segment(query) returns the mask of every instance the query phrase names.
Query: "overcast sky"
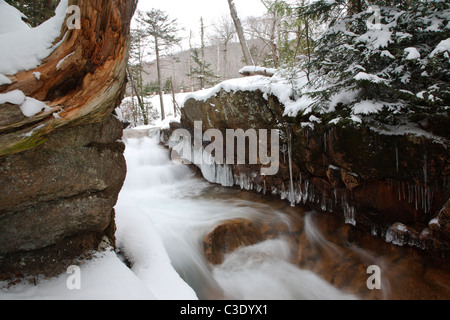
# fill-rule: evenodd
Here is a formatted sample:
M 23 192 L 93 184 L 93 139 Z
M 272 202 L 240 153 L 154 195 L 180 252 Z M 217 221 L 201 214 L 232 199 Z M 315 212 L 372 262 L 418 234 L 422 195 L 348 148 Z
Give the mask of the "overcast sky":
M 159 9 L 166 12 L 170 18 L 178 20 L 179 26 L 185 28 L 182 37 L 189 38 L 189 29 L 193 29 L 194 34 L 198 35 L 200 31 L 200 17 L 203 17 L 206 28 L 216 21 L 220 16 L 229 15 L 228 0 L 140 0 L 138 4 L 138 10 L 145 11 L 151 10 L 152 8 Z M 265 12 L 265 8 L 260 0 L 234 0 L 238 13 L 239 17 L 243 19 L 248 16 L 262 16 Z

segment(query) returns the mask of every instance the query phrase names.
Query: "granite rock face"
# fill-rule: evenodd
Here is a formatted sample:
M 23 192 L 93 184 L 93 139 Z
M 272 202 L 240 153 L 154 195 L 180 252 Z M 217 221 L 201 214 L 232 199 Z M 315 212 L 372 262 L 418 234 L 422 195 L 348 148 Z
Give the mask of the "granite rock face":
M 449 212 L 443 208 L 450 195 L 450 157 L 448 136 L 438 136 L 432 124 L 437 122 L 425 115 L 422 121 L 423 128 L 408 130 L 398 127 L 387 129 L 369 117 L 363 118 L 361 123 L 335 122 L 331 120 L 340 116 L 339 110 L 334 114 L 326 115 L 322 121 L 310 121 L 310 114 L 294 118 L 284 116 L 284 107 L 276 97 L 257 91 L 236 91 L 226 92 L 222 90 L 212 97 L 204 101 L 189 99 L 185 103 L 180 124 L 173 124 L 171 129 L 184 128 L 194 133 L 194 121 L 202 121 L 202 130 L 219 129 L 225 137 L 227 129 L 280 129 L 279 172 L 272 176 L 260 175 L 260 165 L 228 165 L 233 177 L 232 184 L 248 190 L 254 190 L 265 194 L 276 195 L 300 205 L 307 205 L 321 211 L 341 214 L 343 222 L 375 236 L 384 238 L 397 245 L 416 247 L 441 256 L 448 256 L 450 252 L 450 243 L 444 235 Z M 406 226 L 407 234 L 392 232 L 398 224 Z M 288 145 L 292 145 L 292 175 L 289 166 Z M 217 174 L 228 170 L 216 170 Z M 267 147 L 270 151 L 270 140 Z M 218 183 L 222 180 L 216 177 Z
M 104 1 L 100 0 L 70 0 L 67 4 L 79 6 L 80 12 L 80 28 L 69 28 L 67 20 L 62 24 L 60 35 L 54 41 L 53 51 L 34 69 L 20 71 L 16 74 L 7 76 L 10 81 L 0 86 L 0 95 L 19 90 L 23 96 L 43 102 L 47 108 L 30 116 L 23 115 L 18 105 L 9 102 L 0 105 L 0 230 L 0 273 L 57 275 L 75 260 L 107 246 L 114 246 L 115 225 L 114 220 L 114 208 L 126 174 L 126 166 L 122 139 L 123 125 L 113 114 L 123 98 L 126 84 L 126 69 L 128 58 L 130 23 L 136 8 L 136 2 L 131 0 Z
M 91 250 L 95 250 L 104 236 L 108 237 L 111 244 L 114 244 L 114 222 L 114 208 L 126 174 L 126 165 L 123 153 L 125 146 L 120 140 L 122 135 L 122 124 L 113 115 L 101 123 L 78 126 L 62 130 L 53 135 L 42 146 L 16 154 L 0 157 L 0 192 L 4 195 L 0 200 L 0 257 L 0 263 L 5 262 L 4 268 L 18 268 L 9 256 L 19 256 L 23 253 L 39 250 L 53 246 L 68 238 L 83 235 L 82 238 L 97 239 L 91 243 Z M 26 269 L 27 261 L 22 261 L 22 269 Z M 37 258 L 27 258 L 32 261 Z

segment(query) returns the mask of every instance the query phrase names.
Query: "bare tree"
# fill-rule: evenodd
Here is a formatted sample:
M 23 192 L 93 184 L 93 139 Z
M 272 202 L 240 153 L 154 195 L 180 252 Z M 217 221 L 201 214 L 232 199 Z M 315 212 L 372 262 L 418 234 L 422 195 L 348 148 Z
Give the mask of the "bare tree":
M 228 55 L 229 45 L 236 35 L 236 30 L 232 20 L 227 16 L 222 16 L 218 21 L 218 22 L 213 25 L 213 35 L 210 37 L 213 42 L 216 42 L 218 47 L 220 47 L 220 43 L 223 47 L 223 78 L 227 80 L 228 74 Z M 220 73 L 220 57 L 218 53 L 218 76 Z
M 243 53 L 245 62 L 248 65 L 254 65 L 254 63 L 245 37 L 244 32 L 241 21 L 238 16 L 238 14 L 233 0 L 228 0 L 229 7 L 230 9 L 230 13 L 236 29 L 239 39 Z
M 129 54 L 129 60 L 127 68 L 127 74 L 130 86 L 131 86 L 132 92 L 136 97 L 138 102 L 139 107 L 142 113 L 142 119 L 145 125 L 149 125 L 149 119 L 147 109 L 144 102 L 144 87 L 143 74 L 147 72 L 144 71 L 144 61 L 147 55 L 146 48 L 148 44 L 143 29 L 138 28 L 131 30 L 130 36 L 131 40 Z

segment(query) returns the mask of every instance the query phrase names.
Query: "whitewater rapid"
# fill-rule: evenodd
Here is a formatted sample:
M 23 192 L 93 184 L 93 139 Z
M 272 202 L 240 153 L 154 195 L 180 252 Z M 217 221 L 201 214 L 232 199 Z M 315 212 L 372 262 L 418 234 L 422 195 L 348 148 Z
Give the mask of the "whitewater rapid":
M 301 269 L 291 262 L 291 250 L 289 242 L 282 238 L 271 239 L 252 246 L 240 248 L 231 254 L 227 255 L 223 264 L 213 267 L 206 260 L 203 249 L 203 239 L 205 235 L 222 222 L 238 218 L 244 218 L 252 221 L 260 219 L 268 220 L 275 217 L 289 225 L 289 218 L 268 205 L 235 198 L 238 191 L 211 184 L 205 180 L 195 177 L 193 172 L 188 166 L 174 164 L 169 158 L 169 152 L 159 144 L 159 134 L 151 138 L 146 136 L 126 139 L 126 156 L 128 171 L 126 180 L 117 205 L 139 207 L 152 221 L 164 244 L 173 266 L 180 276 L 196 293 L 201 300 L 216 299 L 271 300 L 281 299 L 285 300 L 296 299 L 351 299 L 355 297 L 341 292 L 312 272 Z

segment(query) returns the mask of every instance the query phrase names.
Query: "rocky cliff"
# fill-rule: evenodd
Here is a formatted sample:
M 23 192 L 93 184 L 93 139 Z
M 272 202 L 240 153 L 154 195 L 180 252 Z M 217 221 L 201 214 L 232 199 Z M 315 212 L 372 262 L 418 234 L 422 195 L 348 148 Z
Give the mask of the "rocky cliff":
M 11 99 L 0 105 L 0 227 L 0 274 L 9 272 L 53 275 L 65 269 L 73 260 L 98 248 L 103 240 L 114 246 L 114 207 L 126 173 L 126 166 L 123 154 L 124 145 L 120 140 L 122 136 L 122 124 L 111 114 L 120 102 L 125 88 L 130 23 L 136 4 L 131 0 L 109 1 L 71 0 L 65 5 L 77 5 L 81 14 L 78 27 L 74 28 L 64 21 L 60 35 L 54 42 L 53 51 L 36 68 L 9 75 L 0 88 L 0 95 L 18 91 L 25 99 L 18 100 Z M 24 113 L 24 103 L 37 100 L 44 103 L 42 110 L 31 114 Z
M 222 90 L 206 99 L 190 99 L 185 102 L 180 124 L 172 124 L 172 130 L 181 127 L 194 132 L 194 121 L 202 121 L 203 131 L 214 128 L 222 131 L 225 137 L 226 129 L 281 129 L 280 171 L 274 176 L 261 176 L 260 165 L 233 165 L 227 166 L 232 173 L 232 184 L 248 190 L 253 190 L 269 195 L 280 196 L 291 203 L 308 205 L 322 212 L 340 214 L 345 223 L 396 245 L 416 247 L 438 255 L 448 257 L 450 246 L 448 215 L 450 185 L 448 180 L 450 165 L 448 131 L 444 130 L 448 123 L 449 116 L 423 115 L 422 126 L 386 125 L 368 116 L 358 121 L 333 121 L 333 119 L 345 119 L 346 108 L 339 105 L 334 113 L 317 117 L 311 113 L 290 117 L 284 116 L 284 107 L 277 97 L 260 91 L 238 91 Z M 220 177 L 216 177 L 215 182 L 221 183 Z

